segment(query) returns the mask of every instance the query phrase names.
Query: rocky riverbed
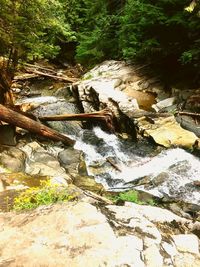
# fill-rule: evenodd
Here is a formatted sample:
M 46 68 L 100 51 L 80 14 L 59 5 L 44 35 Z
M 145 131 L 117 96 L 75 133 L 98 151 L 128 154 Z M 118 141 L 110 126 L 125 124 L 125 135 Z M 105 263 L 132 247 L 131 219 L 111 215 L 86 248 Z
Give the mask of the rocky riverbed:
M 18 104 L 31 109 L 36 116 L 97 111 L 106 108 L 111 109 L 115 117 L 116 134 L 105 133 L 98 122 L 93 125 L 76 122 L 48 122 L 50 126 L 76 140 L 75 147 L 64 146 L 60 143 L 54 143 L 34 136 L 21 129 L 17 129 L 17 137 L 11 128 L 6 129 L 0 140 L 3 144 L 0 153 L 0 204 L 2 211 L 0 215 L 1 259 L 0 266 L 142 266 L 200 266 L 199 244 L 200 232 L 200 224 L 199 157 L 194 155 L 199 154 L 199 129 L 198 118 L 190 119 L 186 130 L 180 126 L 176 115 L 180 104 L 184 102 L 185 112 L 194 114 L 199 108 L 197 98 L 199 91 L 173 88 L 166 92 L 158 77 L 149 77 L 140 68 L 128 65 L 124 62 L 107 61 L 85 74 L 82 79 L 71 86 L 63 84 L 58 86 L 54 81 L 48 82 L 42 90 L 38 79 L 28 82 L 15 83 L 14 89 L 27 97 L 18 98 Z M 14 197 L 28 187 L 40 186 L 41 182 L 50 179 L 51 183 L 70 191 L 76 192 L 76 199 L 72 202 L 39 207 L 33 211 L 16 212 L 10 211 Z M 125 201 L 114 202 L 110 195 L 129 189 L 138 189 L 139 201 L 142 205 Z M 36 98 L 28 97 L 30 87 Z M 178 114 L 182 118 L 189 115 Z M 143 203 L 153 203 L 153 207 Z M 158 115 L 165 112 L 166 116 Z

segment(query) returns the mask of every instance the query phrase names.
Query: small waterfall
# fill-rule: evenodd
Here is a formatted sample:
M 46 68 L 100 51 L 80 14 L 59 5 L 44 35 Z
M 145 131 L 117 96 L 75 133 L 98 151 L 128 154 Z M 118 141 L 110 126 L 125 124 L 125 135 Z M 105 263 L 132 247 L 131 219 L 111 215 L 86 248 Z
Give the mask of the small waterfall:
M 186 151 L 180 148 L 176 148 L 166 149 L 157 154 L 153 153 L 153 148 L 149 149 L 150 144 L 128 142 L 120 140 L 117 136 L 103 132 L 100 128 L 96 127 L 91 131 L 86 131 L 81 134 L 75 145 L 76 148 L 84 152 L 86 161 L 90 174 L 95 176 L 97 182 L 101 182 L 107 189 L 119 191 L 123 189 L 134 188 L 151 193 L 156 196 L 177 199 L 181 199 L 196 204 L 200 204 L 200 189 L 194 185 L 194 181 L 198 181 L 200 177 L 200 159 Z M 107 160 L 109 157 L 119 170 L 112 167 Z
M 200 159 L 182 149 L 178 148 L 166 149 L 160 152 L 156 152 L 156 146 L 143 141 L 138 141 L 138 143 L 131 142 L 119 139 L 116 135 L 106 133 L 97 126 L 92 130 L 83 130 L 78 122 L 49 122 L 53 128 L 65 134 L 72 136 L 76 141 L 75 148 L 84 152 L 89 174 L 94 176 L 97 182 L 102 183 L 108 190 L 117 191 L 133 188 L 148 192 L 156 196 L 176 199 L 191 202 L 189 203 L 200 204 L 200 188 L 194 184 L 195 181 L 200 181 Z M 50 114 L 79 113 L 74 104 L 52 97 L 39 97 L 24 100 L 25 103 L 35 103 L 40 105 L 33 112 L 39 116 Z
M 199 160 L 197 160 L 194 156 L 179 148 L 174 148 L 176 149 L 169 149 L 160 153 L 159 155 L 150 159 L 145 163 L 140 164 L 139 166 L 133 162 L 131 166 L 125 166 L 120 176 L 122 176 L 125 181 L 126 182 L 130 182 L 136 179 L 146 176 L 152 176 L 152 178 L 162 172 L 169 171 L 170 167 L 180 164 L 185 164 L 185 162 L 192 162 L 193 170 L 194 171 L 194 169 L 198 168 Z M 198 175 L 195 175 L 195 173 L 193 173 L 193 178 L 194 178 L 198 179 Z

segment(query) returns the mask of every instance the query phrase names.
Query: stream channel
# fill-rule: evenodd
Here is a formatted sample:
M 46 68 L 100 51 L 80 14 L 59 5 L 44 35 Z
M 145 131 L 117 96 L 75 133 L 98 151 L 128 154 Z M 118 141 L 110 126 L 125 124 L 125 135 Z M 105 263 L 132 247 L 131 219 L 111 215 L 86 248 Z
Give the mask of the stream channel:
M 171 203 L 178 202 L 183 203 L 187 206 L 186 210 L 199 212 L 200 208 L 200 186 L 196 184 L 200 179 L 200 161 L 199 157 L 181 148 L 172 148 L 166 149 L 144 139 L 140 140 L 134 142 L 128 138 L 121 138 L 116 135 L 106 133 L 98 126 L 88 129 L 84 129 L 79 122 L 48 122 L 51 127 L 67 135 L 76 140 L 74 148 L 83 152 L 84 158 L 87 168 L 87 174 L 93 176 L 97 183 L 101 183 L 107 191 L 118 192 L 131 189 L 135 189 L 141 192 L 145 192 L 167 203 Z M 46 115 L 68 113 L 76 113 L 78 110 L 75 104 L 64 99 L 61 99 L 59 95 L 49 96 L 45 93 L 38 92 L 38 82 L 31 90 L 32 93 L 34 88 L 36 93 L 42 94 L 41 96 L 30 98 L 24 98 L 20 97 L 18 103 L 30 103 L 38 106 L 33 113 L 41 116 Z M 61 146 L 58 151 L 65 149 Z M 40 82 L 44 85 L 44 79 Z M 47 88 L 51 88 L 48 83 Z

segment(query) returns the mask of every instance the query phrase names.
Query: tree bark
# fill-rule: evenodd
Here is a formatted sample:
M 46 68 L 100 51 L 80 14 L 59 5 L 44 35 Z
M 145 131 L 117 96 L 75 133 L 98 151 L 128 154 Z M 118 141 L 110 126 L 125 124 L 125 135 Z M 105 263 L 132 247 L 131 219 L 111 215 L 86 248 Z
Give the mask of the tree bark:
M 113 132 L 115 131 L 114 128 L 113 118 L 113 114 L 109 109 L 105 109 L 100 111 L 91 113 L 75 114 L 66 114 L 50 116 L 39 117 L 40 120 L 43 121 L 69 121 L 73 120 L 80 121 L 93 121 L 100 120 L 105 122 L 107 127 L 109 131 Z
M 27 68 L 27 71 L 34 74 L 43 76 L 55 79 L 55 80 L 59 80 L 64 82 L 73 83 L 78 81 L 79 80 L 75 78 L 71 78 L 63 75 L 64 76 L 55 75 L 48 73 L 47 73 L 33 69 L 29 68 Z
M 12 110 L 0 104 L 0 121 L 3 121 L 16 126 L 27 130 L 31 132 L 48 138 L 55 141 L 60 141 L 68 145 L 72 145 L 76 142 L 75 141 L 64 135 L 63 135 L 56 131 L 42 124 Z
M 7 71 L 7 72 L 0 68 L 0 103 L 3 104 L 14 105 L 14 102 L 11 90 L 10 90 L 12 82 L 11 78 L 9 76 L 9 71 Z

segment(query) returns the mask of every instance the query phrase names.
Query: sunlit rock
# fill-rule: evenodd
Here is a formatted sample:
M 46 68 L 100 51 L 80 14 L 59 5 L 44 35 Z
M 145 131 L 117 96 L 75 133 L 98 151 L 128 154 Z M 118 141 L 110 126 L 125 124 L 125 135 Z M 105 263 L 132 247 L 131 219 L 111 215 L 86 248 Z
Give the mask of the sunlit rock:
M 187 235 L 179 234 L 181 235 L 173 235 L 172 237 L 175 244 L 178 250 L 182 252 L 193 253 L 198 254 L 199 252 L 199 241 L 196 235 L 189 234 Z
M 167 107 L 171 106 L 175 103 L 176 99 L 175 97 L 170 97 L 172 98 L 168 98 L 161 101 L 153 105 L 152 108 L 157 112 Z
M 27 153 L 27 158 L 25 172 L 31 175 L 35 175 L 48 176 L 59 180 L 59 184 L 62 178 L 64 183 L 67 181 L 71 181 L 70 175 L 66 174 L 65 170 L 60 164 L 57 158 L 58 153 L 60 152 L 61 148 L 57 147 L 46 147 L 46 149 L 42 146 L 40 146 L 38 142 L 33 142 L 28 144 L 21 148 L 23 151 Z
M 180 235 L 184 225 L 193 224 L 193 221 L 185 220 L 173 214 L 169 215 L 164 209 L 159 209 L 155 207 L 147 216 L 146 212 L 148 207 L 135 204 L 125 206 L 116 206 L 112 205 L 106 206 L 98 205 L 98 201 L 92 198 L 81 196 L 81 200 L 61 204 L 46 206 L 42 206 L 34 210 L 28 212 L 16 213 L 12 212 L 8 213 L 0 213 L 0 222 L 1 256 L 0 263 L 4 265 L 9 263 L 13 267 L 21 265 L 28 266 L 68 266 L 72 267 L 81 266 L 119 266 L 158 267 L 165 266 L 164 263 L 171 262 L 175 267 L 186 266 L 198 266 L 200 256 L 197 244 L 198 238 L 192 234 L 181 234 L 182 238 L 186 241 L 187 237 L 195 242 L 191 246 L 195 249 L 190 249 L 187 244 L 181 244 L 188 247 L 187 252 L 180 250 L 180 244 L 173 243 L 173 238 Z M 160 242 L 149 233 L 148 228 L 154 228 L 159 232 L 160 237 Z M 153 221 L 151 216 L 155 217 L 157 212 L 163 213 L 161 217 L 166 221 Z M 151 243 L 144 242 L 146 238 L 150 239 L 151 236 Z M 147 228 L 142 228 L 144 224 L 149 224 Z
M 149 123 L 148 121 L 144 120 L 145 121 L 140 121 L 138 125 L 139 125 L 140 129 L 144 131 L 144 135 L 149 136 L 151 136 L 157 144 L 162 145 L 165 147 L 178 146 L 192 149 L 194 146 L 198 138 L 195 134 L 182 128 L 176 121 L 173 117 L 170 117 L 166 118 L 162 118 L 155 120 L 154 119 L 154 123 Z
M 151 267 L 162 267 L 163 265 L 163 258 L 160 253 L 159 250 L 159 248 L 155 245 L 153 245 L 149 247 L 143 251 L 144 256 L 145 260 L 146 266 Z

